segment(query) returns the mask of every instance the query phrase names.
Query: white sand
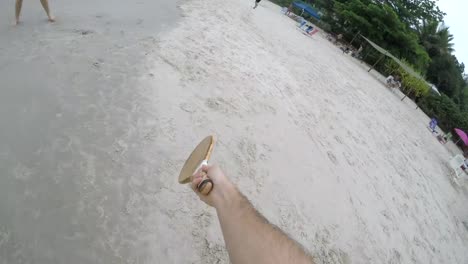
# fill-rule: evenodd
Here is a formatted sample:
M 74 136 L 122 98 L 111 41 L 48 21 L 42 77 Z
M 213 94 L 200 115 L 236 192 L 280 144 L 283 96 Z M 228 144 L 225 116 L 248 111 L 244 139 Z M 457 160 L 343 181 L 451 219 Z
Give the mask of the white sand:
M 295 29 L 293 21 L 280 14 L 279 7 L 263 0 L 259 8 L 252 10 L 252 1 L 191 0 L 181 6 L 184 17 L 176 29 L 160 36 L 156 51 L 147 63 L 154 75 L 142 78 L 140 82 L 155 87 L 155 112 L 159 117 L 159 131 L 147 131 L 148 144 L 166 155 L 160 163 L 166 165 L 159 171 L 162 186 L 143 208 L 153 212 L 143 218 L 140 228 L 140 245 L 157 259 L 166 259 L 165 263 L 229 263 L 215 211 L 201 203 L 187 187 L 178 185 L 176 179 L 180 166 L 198 140 L 213 132 L 220 137 L 213 157 L 266 217 L 304 245 L 316 258 L 318 263 L 468 263 L 468 237 L 462 221 L 467 221 L 466 197 L 450 184 L 447 162 L 450 154 L 425 128 L 429 120 L 408 100 L 401 102 L 398 96 L 388 90 L 355 61 L 318 35 L 308 38 Z M 152 183 L 153 174 L 135 181 Z
M 156 36 L 156 31 L 169 26 L 175 15 L 175 7 L 163 1 L 138 1 L 130 3 L 110 4 L 109 0 L 67 1 L 51 3 L 58 20 L 53 26 L 45 22 L 39 3 L 24 5 L 23 24 L 16 28 L 6 25 L 8 18 L 1 23 L 0 75 L 3 85 L 0 118 L 4 125 L 0 131 L 0 263 L 229 263 L 215 211 L 199 201 L 189 188 L 176 183 L 179 170 L 191 150 L 205 136 L 214 132 L 219 138 L 213 157 L 266 217 L 304 245 L 316 258 L 318 263 L 468 263 L 468 234 L 462 222 L 468 220 L 466 188 L 455 188 L 450 184 L 447 160 L 451 154 L 425 129 L 429 119 L 410 100 L 400 101 L 400 95 L 389 91 L 363 65 L 346 55 L 319 35 L 309 38 L 297 31 L 293 21 L 280 14 L 280 8 L 264 0 L 256 10 L 252 10 L 253 0 L 189 0 L 181 6 L 183 17 L 176 28 Z M 1 4 L 4 17 L 12 16 L 12 6 L 6 1 Z

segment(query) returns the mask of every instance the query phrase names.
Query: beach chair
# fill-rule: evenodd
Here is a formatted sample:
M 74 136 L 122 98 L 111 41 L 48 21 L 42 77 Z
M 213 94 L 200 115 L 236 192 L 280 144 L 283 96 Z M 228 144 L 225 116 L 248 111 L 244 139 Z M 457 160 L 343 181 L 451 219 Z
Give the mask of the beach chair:
M 452 177 L 452 181 L 458 185 L 460 185 L 459 182 L 459 181 L 465 173 L 463 169 L 462 170 L 462 166 L 465 166 L 465 160 L 463 156 L 461 155 L 455 155 L 450 161 L 449 163 L 451 168 L 452 168 L 454 175 L 454 177 Z

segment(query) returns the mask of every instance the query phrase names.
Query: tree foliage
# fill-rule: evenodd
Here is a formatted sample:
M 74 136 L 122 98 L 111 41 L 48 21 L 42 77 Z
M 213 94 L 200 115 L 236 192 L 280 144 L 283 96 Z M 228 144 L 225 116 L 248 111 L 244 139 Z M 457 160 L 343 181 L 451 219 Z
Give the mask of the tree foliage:
M 443 92 L 453 99 L 455 102 L 460 104 L 464 100 L 463 95 L 463 90 L 466 86 L 466 82 L 463 78 L 464 67 L 463 63 L 459 63 L 455 56 L 452 55 L 453 50 L 453 37 L 449 32 L 449 28 L 442 23 L 435 21 L 429 21 L 422 26 L 419 33 L 420 37 L 420 42 L 428 52 L 428 53 L 431 58 L 431 62 L 427 70 L 427 76 L 429 81 L 433 83 Z
M 415 29 L 419 29 L 421 25 L 425 21 L 429 21 L 433 20 L 438 21 L 442 21 L 445 14 L 439 8 L 434 0 L 384 0 L 383 2 L 390 7 L 397 13 L 399 18 L 406 24 L 411 28 Z
M 453 100 L 444 94 L 440 96 L 432 94 L 425 97 L 421 100 L 419 105 L 424 112 L 430 116 L 435 117 L 439 120 L 439 127 L 446 131 L 450 131 L 454 128 L 460 128 L 468 132 L 468 112 L 460 110 L 457 104 L 454 103 Z
M 394 9 L 388 5 L 373 1 L 367 0 L 350 0 L 348 1 L 336 1 L 331 11 L 326 14 L 324 18 L 332 27 L 333 31 L 345 34 L 349 38 L 358 32 L 389 51 L 395 56 L 405 58 L 420 71 L 425 71 L 429 65 L 430 61 L 429 55 L 419 43 L 418 33 L 409 28 L 398 16 Z

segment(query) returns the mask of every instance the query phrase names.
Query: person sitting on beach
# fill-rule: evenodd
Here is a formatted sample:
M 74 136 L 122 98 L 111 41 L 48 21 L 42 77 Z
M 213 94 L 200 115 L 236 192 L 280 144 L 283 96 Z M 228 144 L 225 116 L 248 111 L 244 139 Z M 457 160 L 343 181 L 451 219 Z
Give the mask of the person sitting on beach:
M 22 6 L 23 0 L 16 0 L 15 9 L 15 16 L 16 20 L 15 21 L 15 25 L 19 24 L 20 21 L 19 20 Z M 48 0 L 40 0 L 41 3 L 47 15 L 49 23 L 50 22 L 54 22 L 56 20 L 51 16 L 49 8 Z
M 385 80 L 385 81 L 387 85 L 387 86 L 391 84 L 394 80 L 394 77 L 391 75 L 389 75 Z
M 451 140 L 452 136 L 451 132 L 450 132 L 444 135 L 445 144 L 446 143 L 450 140 Z
M 335 44 L 337 43 L 336 36 L 329 33 L 326 37 L 327 39 L 328 40 L 334 44 Z
M 291 3 L 288 8 L 285 14 L 287 16 L 289 16 L 291 13 L 293 7 L 292 3 Z
M 220 168 L 216 166 L 203 166 L 199 171 L 192 176 L 192 189 L 204 203 L 215 208 L 231 263 L 235 264 L 246 263 L 257 263 L 261 264 L 282 263 L 313 264 L 312 257 L 305 252 L 301 245 L 292 239 L 276 226 L 271 224 L 267 219 L 256 210 L 250 202 L 224 174 Z M 214 187 L 208 195 L 204 195 L 199 192 L 197 187 L 201 180 L 205 172 L 213 182 Z
M 394 77 L 391 75 L 390 75 L 386 78 L 385 82 L 387 87 L 390 88 L 394 89 L 397 88 L 401 88 L 401 83 L 398 76 Z
M 343 34 L 338 34 L 334 39 L 333 43 L 336 45 L 338 45 L 338 44 L 341 40 L 343 36 L 341 35 Z
M 396 88 L 400 89 L 401 87 L 401 83 L 398 79 L 395 83 L 395 88 Z
M 396 88 L 400 89 L 401 87 L 401 77 L 398 75 L 396 75 L 394 81 L 394 88 Z
M 351 53 L 352 57 L 359 58 L 363 48 L 361 45 L 358 50 L 354 52 Z

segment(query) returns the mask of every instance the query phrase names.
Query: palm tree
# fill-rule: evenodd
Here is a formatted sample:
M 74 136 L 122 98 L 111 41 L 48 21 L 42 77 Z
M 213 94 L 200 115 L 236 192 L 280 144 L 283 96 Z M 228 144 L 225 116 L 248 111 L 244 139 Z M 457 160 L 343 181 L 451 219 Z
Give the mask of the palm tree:
M 454 50 L 452 40 L 453 42 L 453 35 L 449 31 L 449 27 L 442 23 L 435 21 L 431 21 L 427 22 L 423 22 L 423 26 L 421 28 L 419 33 L 421 46 L 423 45 L 431 58 L 441 55 L 451 54 Z

